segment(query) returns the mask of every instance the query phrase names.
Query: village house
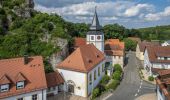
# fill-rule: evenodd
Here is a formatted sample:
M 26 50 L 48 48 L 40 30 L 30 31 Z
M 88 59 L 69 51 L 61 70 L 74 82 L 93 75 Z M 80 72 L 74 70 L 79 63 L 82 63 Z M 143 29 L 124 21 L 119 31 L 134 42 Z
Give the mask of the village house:
M 166 41 L 160 45 L 164 46 L 170 46 L 170 40 Z
M 58 94 L 58 91 L 64 91 L 62 90 L 64 82 L 64 81 L 60 74 L 56 71 L 57 72 L 52 72 L 45 75 L 43 60 L 44 59 L 40 56 L 36 56 L 32 57 L 25 56 L 25 57 L 16 58 L 0 60 L 0 99 L 7 100 L 46 100 L 46 97 L 49 95 L 53 95 Z
M 163 47 L 161 46 L 147 46 L 144 51 L 144 69 L 146 70 L 147 74 L 151 76 L 151 75 L 155 75 L 153 76 L 157 75 L 157 72 L 162 69 L 170 69 L 170 47 L 168 46 Z
M 144 58 L 144 51 L 147 45 L 148 46 L 153 46 L 151 45 L 156 46 L 160 46 L 160 44 L 159 43 L 151 42 L 147 42 L 143 41 L 143 42 L 137 44 L 136 51 L 136 56 L 143 64 Z
M 156 88 L 157 100 L 170 100 L 170 70 L 159 70 L 158 73 L 158 75 L 156 79 Z
M 60 92 L 63 92 L 64 90 L 64 80 L 62 76 L 60 75 L 58 71 L 54 71 L 56 72 L 47 73 L 46 75 L 47 87 L 47 97 L 56 95 L 57 94 Z
M 25 57 L 9 59 L 0 60 L 0 99 L 7 100 L 46 100 L 46 91 L 47 87 L 45 74 L 44 69 L 43 60 L 41 56 L 29 57 L 25 56 Z
M 106 59 L 106 63 L 111 64 L 109 65 L 113 66 L 116 64 L 122 65 L 121 66 L 123 70 L 124 62 L 124 55 L 125 55 L 124 51 L 125 45 L 124 47 L 124 42 L 120 42 L 119 39 L 108 39 L 105 43 L 105 49 Z

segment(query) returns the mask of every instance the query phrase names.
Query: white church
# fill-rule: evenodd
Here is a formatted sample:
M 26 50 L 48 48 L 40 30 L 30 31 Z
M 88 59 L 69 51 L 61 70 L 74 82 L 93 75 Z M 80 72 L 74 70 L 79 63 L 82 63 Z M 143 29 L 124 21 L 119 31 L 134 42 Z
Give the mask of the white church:
M 101 31 L 102 27 L 100 26 L 96 10 L 95 11 L 95 12 L 89 32 L 87 32 L 86 39 L 86 45 L 81 46 L 78 48 L 69 56 L 62 62 L 57 66 L 57 69 L 65 81 L 65 91 L 72 93 L 72 94 L 84 97 L 88 97 L 92 92 L 92 91 L 98 84 L 104 75 L 105 73 L 104 69 L 105 65 L 104 43 L 104 33 Z

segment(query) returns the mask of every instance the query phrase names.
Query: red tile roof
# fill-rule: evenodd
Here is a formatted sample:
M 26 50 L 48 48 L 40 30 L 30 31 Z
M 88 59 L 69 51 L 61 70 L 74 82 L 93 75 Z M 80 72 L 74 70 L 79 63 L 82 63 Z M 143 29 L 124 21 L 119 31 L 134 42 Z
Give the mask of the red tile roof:
M 124 47 L 124 42 L 120 42 L 119 39 L 108 39 L 105 43 L 105 51 L 106 55 L 115 56 L 123 56 L 124 55 L 124 51 L 125 45 Z
M 8 79 L 7 75 L 3 75 L 0 79 L 0 84 L 8 84 L 12 82 Z
M 75 48 L 79 47 L 83 45 L 86 45 L 86 38 L 84 38 L 76 37 L 74 40 L 74 46 Z
M 27 80 L 21 72 L 16 76 L 16 80 L 15 78 L 16 82 L 23 81 Z
M 158 72 L 159 75 L 156 79 L 156 83 L 159 87 L 161 91 L 162 89 L 163 94 L 165 95 L 168 100 L 170 100 L 170 92 L 168 88 L 169 88 L 170 83 L 170 79 L 169 74 L 170 76 L 170 70 L 169 69 L 167 70 L 162 70 Z M 166 75 L 166 77 L 162 77 L 165 75 Z M 168 74 L 168 78 L 167 76 Z
M 47 88 L 46 80 L 45 75 L 43 62 L 43 58 L 40 56 L 36 56 L 32 57 L 29 57 L 29 62 L 28 64 L 24 64 L 24 59 L 23 57 L 19 58 L 15 58 L 11 59 L 0 60 L 0 84 L 6 83 L 10 83 L 10 88 L 8 92 L 6 92 L 0 93 L 0 99 L 5 98 L 11 96 L 17 95 L 34 91 L 45 89 Z M 22 89 L 16 90 L 16 82 L 21 80 L 25 80 L 26 84 L 24 88 Z
M 139 43 L 139 48 L 141 52 L 145 52 L 144 51 L 147 45 L 148 46 L 160 46 L 160 44 L 159 43 L 151 42 L 143 42 Z
M 92 44 L 86 44 L 88 45 L 81 46 L 78 48 L 69 56 L 62 62 L 57 66 L 57 68 L 71 70 L 81 72 L 89 72 L 91 70 L 98 64 L 105 59 L 104 54 L 99 50 Z
M 64 79 L 63 78 L 58 71 L 54 72 L 53 72 L 46 74 L 47 86 L 49 87 L 53 87 L 58 85 L 64 83 Z
M 165 47 L 161 46 L 147 46 L 146 48 L 148 52 L 148 55 L 150 62 L 164 63 L 170 63 L 170 60 L 162 60 L 158 59 L 160 53 L 162 55 L 160 56 L 168 57 L 166 56 L 170 56 L 170 47 L 168 46 L 163 46 Z

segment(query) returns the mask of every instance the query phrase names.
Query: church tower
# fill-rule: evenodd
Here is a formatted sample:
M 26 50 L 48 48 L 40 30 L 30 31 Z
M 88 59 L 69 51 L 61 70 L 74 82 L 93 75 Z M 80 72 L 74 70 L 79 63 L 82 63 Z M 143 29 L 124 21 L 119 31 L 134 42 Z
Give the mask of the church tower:
M 97 14 L 96 8 L 95 6 L 95 11 L 91 26 L 90 25 L 90 29 L 88 33 L 87 31 L 86 38 L 87 44 L 89 44 L 93 43 L 96 47 L 98 49 L 103 52 L 104 52 L 104 33 L 102 31 L 102 26 L 100 26 L 100 25 Z

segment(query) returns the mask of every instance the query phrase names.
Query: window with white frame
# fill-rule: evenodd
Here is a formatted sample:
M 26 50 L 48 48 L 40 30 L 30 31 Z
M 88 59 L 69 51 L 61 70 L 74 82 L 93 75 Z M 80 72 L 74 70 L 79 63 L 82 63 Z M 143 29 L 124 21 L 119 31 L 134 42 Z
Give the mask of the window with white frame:
M 21 82 L 17 82 L 16 88 L 19 89 L 25 88 L 24 87 L 24 81 L 19 81 Z
M 94 40 L 94 36 L 91 36 L 91 40 Z
M 32 95 L 32 100 L 38 100 L 37 94 L 33 94 L 35 95 Z
M 3 84 L 5 85 L 0 85 L 0 92 L 7 92 L 9 89 L 9 84 Z

